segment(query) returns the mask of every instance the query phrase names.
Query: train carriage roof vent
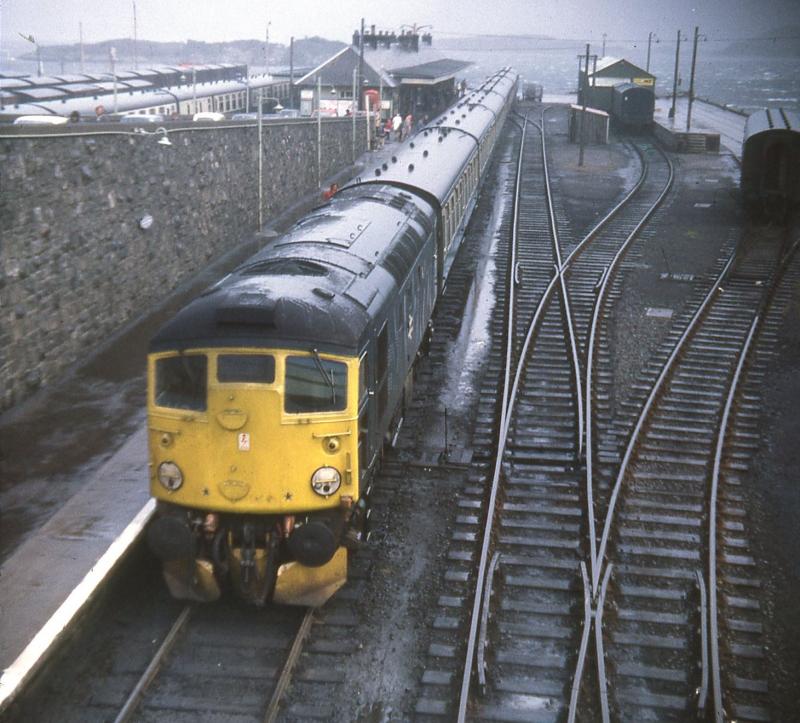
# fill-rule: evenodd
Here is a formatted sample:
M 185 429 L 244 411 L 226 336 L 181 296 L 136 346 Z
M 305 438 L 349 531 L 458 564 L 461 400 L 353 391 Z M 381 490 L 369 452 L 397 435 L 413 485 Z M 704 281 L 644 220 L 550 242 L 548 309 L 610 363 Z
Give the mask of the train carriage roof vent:
M 254 325 L 275 328 L 275 312 L 276 300 L 259 294 L 229 294 L 227 298 L 215 311 L 215 319 L 218 324 L 245 325 Z
M 335 293 L 325 289 L 318 287 L 314 287 L 312 290 L 313 293 L 321 298 L 328 300 L 331 300 L 335 298 Z
M 329 273 L 325 267 L 315 262 L 296 258 L 277 258 L 258 261 L 240 271 L 242 276 L 250 276 L 267 275 L 276 276 L 325 276 Z

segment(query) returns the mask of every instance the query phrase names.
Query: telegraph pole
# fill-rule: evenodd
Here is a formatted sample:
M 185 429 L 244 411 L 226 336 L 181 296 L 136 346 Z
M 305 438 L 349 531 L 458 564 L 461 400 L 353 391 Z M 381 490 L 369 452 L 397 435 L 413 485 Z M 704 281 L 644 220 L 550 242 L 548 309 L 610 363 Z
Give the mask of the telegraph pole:
M 358 71 L 356 91 L 358 92 L 358 97 L 354 96 L 354 108 L 360 110 L 361 108 L 361 95 L 360 91 L 364 70 L 364 59 L 365 45 L 364 41 L 365 25 L 365 21 L 363 17 L 361 20 L 361 29 L 359 43 L 360 41 L 360 54 L 358 66 Z
M 692 107 L 694 99 L 694 84 L 697 52 L 699 36 L 699 27 L 695 26 L 693 49 L 691 68 L 690 82 L 688 104 L 686 131 L 689 132 L 690 130 Z
M 579 166 L 583 166 L 584 160 L 585 132 L 585 119 L 587 104 L 588 89 L 589 87 L 588 81 L 590 53 L 590 46 L 587 42 L 586 47 L 586 58 L 582 99 L 582 110 L 579 127 Z
M 80 70 L 83 74 L 84 70 L 84 65 L 85 59 L 84 52 L 83 35 L 82 22 L 79 22 L 79 33 L 80 55 Z
M 651 31 L 648 35 L 648 42 L 647 55 L 646 70 L 649 74 L 650 65 L 651 53 L 651 46 L 653 38 L 655 37 L 657 44 L 659 41 L 657 35 Z
M 607 34 L 603 32 L 602 37 L 602 52 L 601 57 L 605 57 L 606 53 L 606 42 Z
M 290 107 L 295 108 L 294 99 L 294 38 L 292 35 L 290 38 L 289 58 L 290 66 L 290 84 L 289 89 Z
M 678 80 L 681 36 L 681 31 L 678 30 L 677 35 L 675 63 L 672 99 L 672 104 L 669 113 L 669 117 L 674 119 L 676 110 L 676 100 Z
M 137 46 L 138 42 L 137 19 L 136 4 L 135 0 L 133 0 L 133 24 L 134 36 L 133 43 L 134 69 L 137 70 L 138 68 L 138 57 Z

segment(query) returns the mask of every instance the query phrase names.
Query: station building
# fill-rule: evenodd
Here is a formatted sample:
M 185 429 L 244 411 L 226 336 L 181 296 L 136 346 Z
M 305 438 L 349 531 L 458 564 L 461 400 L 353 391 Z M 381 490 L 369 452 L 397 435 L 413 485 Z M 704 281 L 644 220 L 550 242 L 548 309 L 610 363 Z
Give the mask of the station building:
M 403 115 L 410 113 L 416 118 L 432 116 L 452 103 L 463 89 L 456 77 L 470 62 L 446 58 L 434 48 L 431 34 L 378 32 L 373 27 L 361 37 L 361 32 L 354 33 L 353 42 L 295 82 L 301 115 L 310 115 L 319 107 L 322 113 L 342 116 L 357 110 L 365 110 L 368 102 L 371 111 L 379 105 L 384 119 L 399 111 Z
M 655 90 L 656 77 L 645 70 L 624 59 L 607 56 L 598 59 L 595 65 L 590 64 L 588 78 L 585 72 L 585 56 L 579 56 L 578 95 L 578 105 L 583 105 L 585 96 L 587 106 L 611 112 L 614 86 L 623 83 L 631 83 Z

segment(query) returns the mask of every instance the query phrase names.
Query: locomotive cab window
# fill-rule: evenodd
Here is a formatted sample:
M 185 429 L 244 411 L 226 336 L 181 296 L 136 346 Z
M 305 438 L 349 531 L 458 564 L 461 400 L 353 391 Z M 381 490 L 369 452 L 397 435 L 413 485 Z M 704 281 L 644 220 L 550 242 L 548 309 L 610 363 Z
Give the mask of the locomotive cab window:
M 347 366 L 343 363 L 321 358 L 317 355 L 307 357 L 292 356 L 286 357 L 285 370 L 284 406 L 287 413 L 308 413 L 342 411 L 347 407 Z
M 203 355 L 180 355 L 158 359 L 155 366 L 155 404 L 164 407 L 200 411 L 206 411 L 207 369 L 207 357 Z
M 275 359 L 272 355 L 254 354 L 247 355 L 241 354 L 220 354 L 217 359 L 217 380 L 221 383 L 243 383 L 272 384 L 275 379 Z

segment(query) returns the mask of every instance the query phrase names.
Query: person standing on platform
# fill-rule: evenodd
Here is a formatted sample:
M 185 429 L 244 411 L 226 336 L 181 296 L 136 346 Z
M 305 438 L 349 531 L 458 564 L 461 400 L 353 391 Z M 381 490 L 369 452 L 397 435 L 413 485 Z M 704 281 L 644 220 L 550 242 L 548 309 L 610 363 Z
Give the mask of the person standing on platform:
M 402 117 L 398 111 L 392 119 L 392 125 L 393 131 L 397 133 L 397 139 L 400 143 L 403 140 L 402 135 L 402 125 L 403 121 Z
M 403 122 L 403 137 L 408 138 L 411 133 L 413 125 L 413 117 L 411 113 L 406 115 L 406 116 Z

